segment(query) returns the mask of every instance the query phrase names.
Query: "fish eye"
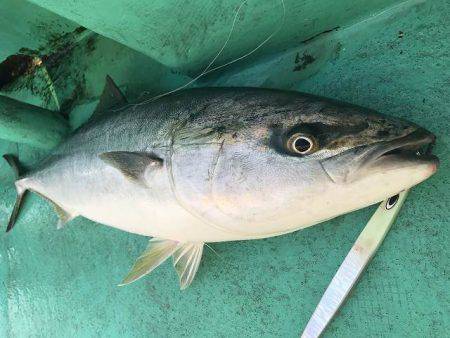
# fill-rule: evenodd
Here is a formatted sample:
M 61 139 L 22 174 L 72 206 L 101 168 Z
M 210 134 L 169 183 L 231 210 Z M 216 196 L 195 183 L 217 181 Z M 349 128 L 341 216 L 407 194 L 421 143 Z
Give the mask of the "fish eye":
M 397 202 L 399 198 L 398 194 L 391 197 L 387 200 L 385 208 L 388 210 L 389 210 L 393 207 L 394 207 Z
M 296 133 L 289 137 L 287 144 L 288 149 L 293 152 L 297 154 L 303 155 L 307 155 L 312 153 L 316 151 L 318 146 L 316 139 L 312 136 L 307 134 L 301 133 Z

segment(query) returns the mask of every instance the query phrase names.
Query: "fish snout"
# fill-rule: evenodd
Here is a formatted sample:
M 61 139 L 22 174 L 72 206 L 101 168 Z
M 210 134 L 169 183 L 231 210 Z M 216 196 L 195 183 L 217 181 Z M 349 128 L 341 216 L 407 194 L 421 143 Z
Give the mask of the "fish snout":
M 413 169 L 415 173 L 419 173 L 423 180 L 427 178 L 436 172 L 439 166 L 439 160 L 436 156 L 432 154 L 433 147 L 436 141 L 436 136 L 432 133 L 424 128 L 417 126 L 407 135 L 388 141 L 383 141 L 351 149 L 321 162 L 323 168 L 333 182 L 338 183 L 348 183 L 373 173 L 383 171 L 387 174 L 393 170 L 403 170 L 405 174 L 408 172 L 407 168 Z

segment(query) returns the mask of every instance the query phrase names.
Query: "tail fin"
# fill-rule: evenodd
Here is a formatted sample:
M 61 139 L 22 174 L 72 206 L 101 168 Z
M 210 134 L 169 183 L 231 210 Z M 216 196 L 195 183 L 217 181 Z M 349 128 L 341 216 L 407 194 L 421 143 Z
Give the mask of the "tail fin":
M 11 231 L 15 224 L 21 207 L 25 197 L 27 190 L 23 190 L 23 191 L 18 192 L 18 193 L 14 207 L 10 217 L 8 223 L 6 231 L 7 232 Z
M 7 227 L 6 232 L 9 232 L 13 228 L 15 224 L 25 197 L 27 190 L 21 187 L 16 184 L 17 196 L 14 207 L 9 220 Z M 22 174 L 20 165 L 17 159 L 14 155 L 7 154 L 2 156 L 11 167 L 14 172 L 16 181 L 18 180 Z

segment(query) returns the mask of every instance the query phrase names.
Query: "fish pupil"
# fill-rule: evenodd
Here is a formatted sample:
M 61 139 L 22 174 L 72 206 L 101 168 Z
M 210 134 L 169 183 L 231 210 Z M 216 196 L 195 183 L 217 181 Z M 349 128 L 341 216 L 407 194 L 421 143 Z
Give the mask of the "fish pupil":
M 307 152 L 312 146 L 312 145 L 311 141 L 303 137 L 299 137 L 294 143 L 294 146 L 297 151 L 301 153 Z

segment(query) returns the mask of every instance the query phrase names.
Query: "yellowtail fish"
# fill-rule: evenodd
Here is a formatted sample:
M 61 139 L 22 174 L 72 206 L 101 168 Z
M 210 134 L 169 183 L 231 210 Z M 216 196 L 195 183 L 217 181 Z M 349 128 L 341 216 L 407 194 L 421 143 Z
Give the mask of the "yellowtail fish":
M 112 80 L 108 79 L 101 101 L 90 121 L 76 131 L 33 170 L 15 181 L 18 197 L 7 230 L 13 228 L 25 191 L 36 192 L 53 203 L 60 217 L 59 226 L 79 216 L 133 233 L 151 237 L 149 247 L 138 259 L 123 284 L 134 281 L 150 272 L 170 256 L 180 277 L 181 288 L 187 287 L 193 280 L 201 259 L 204 243 L 256 239 L 286 234 L 379 202 L 427 179 L 438 169 L 438 158 L 419 151 L 435 141 L 435 135 L 412 123 L 387 116 L 365 108 L 316 96 L 296 92 L 254 88 L 206 88 L 185 90 L 139 105 L 128 104 Z

